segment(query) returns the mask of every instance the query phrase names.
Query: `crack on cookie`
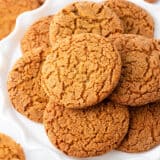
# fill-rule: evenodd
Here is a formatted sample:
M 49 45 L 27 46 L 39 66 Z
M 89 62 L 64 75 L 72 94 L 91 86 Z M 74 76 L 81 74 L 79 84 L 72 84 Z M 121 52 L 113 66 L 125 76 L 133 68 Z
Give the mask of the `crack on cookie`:
M 95 3 L 93 2 L 77 2 L 68 6 L 57 14 L 54 19 L 51 23 L 50 28 L 50 40 L 52 45 L 54 45 L 54 44 L 57 39 L 64 38 L 67 36 L 74 34 L 87 33 L 93 33 L 102 35 L 106 37 L 107 37 L 112 34 L 119 33 L 123 33 L 123 27 L 119 19 L 114 12 L 111 11 L 108 7 L 104 7 L 104 5 Z
M 23 54 L 25 54 L 31 50 L 35 49 L 39 47 L 43 48 L 44 50 L 44 51 L 50 47 L 49 38 L 49 27 L 51 20 L 52 22 L 53 16 L 49 16 L 47 17 L 42 18 L 33 24 L 29 27 L 21 41 L 21 48 L 23 52 Z
M 130 124 L 129 128 L 128 133 L 122 142 L 118 149 L 119 150 L 127 152 L 141 152 L 149 150 L 156 146 L 160 143 L 160 107 L 159 102 L 154 103 L 150 104 L 141 107 L 135 108 L 130 108 Z
M 1 133 L 0 134 L 0 159 L 6 160 L 13 159 L 21 160 L 25 160 L 24 152 L 23 151 L 20 145 L 18 144 L 9 137 Z
M 154 34 L 154 23 L 153 19 L 147 11 L 141 8 L 135 4 L 131 2 L 129 2 L 125 0 L 111 0 L 104 2 L 104 5 L 110 8 L 111 9 L 118 15 L 122 22 L 124 27 L 125 33 L 136 34 L 138 34 L 146 36 L 152 38 Z
M 129 35 L 118 35 L 120 36 L 115 36 L 109 39 L 114 42 L 117 47 L 119 52 L 120 52 L 122 60 L 122 72 L 119 83 L 117 87 L 110 97 L 113 101 L 124 105 L 137 106 L 143 105 L 159 100 L 160 96 L 160 90 L 159 86 L 160 82 L 160 67 L 160 51 L 158 48 L 156 41 L 141 36 Z M 154 46 L 156 45 L 157 47 Z
M 41 86 L 41 68 L 44 60 L 43 57 L 43 52 L 44 51 L 39 48 L 35 50 L 33 50 L 30 54 L 28 53 L 17 61 L 9 75 L 8 80 L 8 91 L 10 99 L 15 109 L 32 120 L 36 121 L 37 122 L 42 122 L 43 114 L 43 112 L 48 102 L 48 97 L 43 90 Z
M 116 105 L 111 102 L 104 102 L 93 107 L 86 109 L 77 110 L 71 109 L 67 109 L 54 103 L 52 99 L 48 104 L 44 114 L 44 125 L 49 138 L 53 144 L 65 153 L 71 156 L 82 157 L 86 157 L 91 156 L 100 155 L 118 146 L 121 141 L 125 135 L 128 129 L 129 115 L 126 107 L 118 105 Z
M 45 89 L 50 97 L 54 98 L 56 102 L 69 108 L 81 108 L 90 106 L 95 104 L 103 100 L 106 96 L 110 94 L 117 84 L 120 75 L 121 69 L 121 61 L 119 53 L 111 43 L 107 43 L 106 39 L 98 35 L 92 34 L 78 34 L 64 39 L 55 43 L 55 48 L 53 48 L 52 53 L 47 58 L 43 66 L 42 71 L 42 77 Z

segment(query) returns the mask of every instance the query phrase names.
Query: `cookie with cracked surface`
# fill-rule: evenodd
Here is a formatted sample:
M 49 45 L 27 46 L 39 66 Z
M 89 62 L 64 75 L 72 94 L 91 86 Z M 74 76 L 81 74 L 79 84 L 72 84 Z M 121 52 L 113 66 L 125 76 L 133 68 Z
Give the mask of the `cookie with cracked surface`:
M 107 37 L 112 34 L 119 33 L 123 33 L 123 27 L 120 20 L 117 15 L 113 12 L 107 7 L 105 7 L 101 4 L 96 3 L 92 2 L 76 2 L 72 4 L 71 4 L 65 8 L 60 11 L 55 17 L 50 26 L 50 41 L 53 46 L 55 42 L 55 41 L 60 38 L 64 38 L 73 34 L 86 33 L 93 33 L 102 35 L 106 37 Z
M 122 61 L 122 72 L 121 77 L 119 83 L 117 87 L 112 94 L 111 93 L 110 99 L 116 103 L 119 103 L 124 105 L 135 106 L 137 107 L 143 105 L 160 100 L 160 44 L 158 44 L 156 40 L 147 38 L 147 37 L 142 36 L 138 35 L 131 35 L 123 34 L 125 35 L 113 36 L 112 39 L 118 50 L 121 55 Z
M 25 156 L 23 150 L 20 145 L 15 142 L 12 138 L 4 134 L 0 133 L 0 159 L 3 160 L 25 160 Z
M 8 91 L 10 99 L 13 105 L 16 110 L 30 119 L 36 122 L 42 122 L 44 110 L 48 102 L 48 97 L 41 86 L 41 67 L 43 63 L 44 59 L 43 54 L 44 54 L 42 49 L 38 47 L 38 49 L 33 50 L 26 54 L 18 60 L 14 66 L 13 67 L 9 75 L 8 80 Z
M 101 103 L 96 105 L 96 106 L 85 109 L 69 109 L 56 104 L 51 100 L 50 100 L 44 113 L 43 122 L 48 136 L 51 142 L 58 148 L 66 154 L 70 156 L 79 157 L 86 157 L 97 156 L 108 152 L 113 149 L 118 147 L 121 142 L 126 134 L 128 130 L 129 120 L 129 115 L 127 107 L 105 101 Z
M 50 23 L 53 18 L 53 16 L 50 16 L 42 18 L 29 27 L 21 41 L 21 48 L 24 54 L 25 53 L 31 51 L 33 49 L 35 49 L 39 47 L 43 47 L 44 51 L 45 50 L 50 46 L 49 39 L 49 27 Z
M 154 35 L 154 21 L 150 14 L 145 10 L 133 3 L 126 0 L 109 0 L 105 2 L 104 1 L 104 5 L 110 8 L 118 15 L 122 22 L 124 27 L 124 32 L 128 34 L 138 34 L 149 37 L 153 37 Z
M 82 34 L 75 34 L 59 41 L 55 44 L 50 55 L 46 59 L 42 68 L 42 81 L 43 87 L 47 94 L 55 100 L 55 102 L 68 108 L 85 108 L 96 104 L 100 102 L 104 99 L 111 93 L 118 83 L 121 71 L 121 59 L 119 54 L 114 46 L 103 37 L 99 35 L 95 34 L 87 33 Z
M 38 0 L 0 0 L 0 39 L 1 39 L 8 35 L 13 29 L 15 25 L 16 19 L 18 15 L 25 11 L 32 10 L 37 8 L 41 5 L 40 4 Z
M 152 148 L 160 144 L 160 104 L 158 101 L 157 103 L 149 104 L 142 107 L 136 108 L 130 108 L 130 122 L 129 129 L 128 133 L 122 142 L 118 149 L 119 150 L 126 152 L 140 152 L 147 151 Z

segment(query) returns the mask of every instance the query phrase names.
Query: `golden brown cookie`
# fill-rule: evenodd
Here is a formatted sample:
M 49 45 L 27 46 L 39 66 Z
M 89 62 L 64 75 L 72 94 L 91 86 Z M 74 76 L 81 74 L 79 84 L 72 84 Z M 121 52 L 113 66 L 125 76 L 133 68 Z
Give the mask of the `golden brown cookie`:
M 149 104 L 142 107 L 136 108 L 131 108 L 130 111 L 130 122 L 129 129 L 128 133 L 122 142 L 118 149 L 119 150 L 127 152 L 141 152 L 146 151 L 160 144 L 160 103 L 152 103 L 154 104 Z
M 43 86 L 47 94 L 55 100 L 55 102 L 68 108 L 85 108 L 91 106 L 100 102 L 104 99 L 111 93 L 118 83 L 121 71 L 121 59 L 119 54 L 114 46 L 110 43 L 103 37 L 99 35 L 95 34 L 87 33 L 82 34 L 76 34 L 56 42 L 54 46 L 51 54 L 47 58 L 42 68 L 42 74 Z
M 30 119 L 37 122 L 42 122 L 43 117 L 43 113 L 47 103 L 48 103 L 48 97 L 41 86 L 41 67 L 44 60 L 44 58 L 42 49 L 38 48 L 28 53 L 19 59 L 13 67 L 9 75 L 8 80 L 8 91 L 10 99 L 15 109 L 22 114 L 26 116 Z
M 113 12 L 107 7 L 105 7 L 101 4 L 96 3 L 92 2 L 76 2 L 72 4 L 71 4 L 60 11 L 55 17 L 50 26 L 50 41 L 52 45 L 54 44 L 56 40 L 60 38 L 64 38 L 73 34 L 86 33 L 93 33 L 102 35 L 106 37 L 107 37 L 112 34 L 119 33 L 123 33 L 123 27 L 120 20 L 117 15 Z
M 40 6 L 40 4 L 38 0 L 0 0 L 0 39 L 4 38 L 6 36 L 12 31 L 15 25 L 15 22 L 18 15 L 25 11 L 31 10 L 36 8 Z
M 48 136 L 51 142 L 58 148 L 66 154 L 70 156 L 79 157 L 88 157 L 100 155 L 105 153 L 115 148 L 119 145 L 126 134 L 128 130 L 129 118 L 128 109 L 124 106 L 114 104 L 111 102 L 103 102 L 91 108 L 78 110 L 65 108 L 59 105 L 54 104 L 52 100 L 50 100 L 44 113 L 44 117 L 43 122 Z
M 8 137 L 8 136 L 1 133 L 0 134 L 0 160 L 25 160 L 25 156 L 23 150 L 20 145 L 15 142 L 12 138 Z
M 26 32 L 21 42 L 21 46 L 23 53 L 25 53 L 32 50 L 33 49 L 35 49 L 39 47 L 43 47 L 44 51 L 45 50 L 50 46 L 49 39 L 49 27 L 50 23 L 53 18 L 53 16 L 50 16 L 42 18 L 29 27 L 29 28 Z
M 145 35 L 143 36 L 152 37 L 154 36 L 154 23 L 153 19 L 149 13 L 145 10 L 133 3 L 126 0 L 109 0 L 104 3 L 105 5 L 106 6 L 110 8 L 118 15 L 121 20 L 123 24 L 125 33 L 136 34 Z
M 122 72 L 120 80 L 118 85 L 110 97 L 110 99 L 117 103 L 124 104 L 122 105 L 137 106 L 144 105 L 155 101 L 160 100 L 160 46 L 155 40 L 147 38 L 142 36 L 136 35 L 120 35 L 118 36 L 114 36 L 113 40 L 118 50 L 121 55 L 122 61 Z

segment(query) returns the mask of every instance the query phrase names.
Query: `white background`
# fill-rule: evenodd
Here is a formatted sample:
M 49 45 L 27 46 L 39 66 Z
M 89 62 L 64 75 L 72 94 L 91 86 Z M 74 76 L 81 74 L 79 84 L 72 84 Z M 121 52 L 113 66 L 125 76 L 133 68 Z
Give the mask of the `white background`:
M 42 125 L 33 122 L 18 113 L 13 109 L 8 97 L 6 84 L 7 78 L 8 73 L 12 66 L 15 62 L 21 55 L 20 45 L 20 41 L 27 27 L 41 17 L 49 15 L 55 13 L 67 4 L 74 1 L 72 0 L 46 0 L 45 4 L 39 8 L 33 11 L 23 13 L 18 17 L 16 22 L 16 26 L 13 32 L 7 37 L 0 42 L 0 132 L 5 133 L 15 139 L 19 143 L 21 144 L 24 149 L 27 160 L 73 160 L 75 158 L 70 158 L 59 151 L 51 145 L 45 133 L 45 131 Z M 97 157 L 93 158 L 85 158 L 88 160 L 148 160 L 160 160 L 160 145 L 150 151 L 138 154 L 129 154 L 116 151 L 113 151 L 102 156 Z M 154 17 L 156 28 L 155 37 L 160 39 L 160 2 L 153 4 L 146 3 L 142 0 L 130 0 L 135 3 L 136 3 L 147 10 Z

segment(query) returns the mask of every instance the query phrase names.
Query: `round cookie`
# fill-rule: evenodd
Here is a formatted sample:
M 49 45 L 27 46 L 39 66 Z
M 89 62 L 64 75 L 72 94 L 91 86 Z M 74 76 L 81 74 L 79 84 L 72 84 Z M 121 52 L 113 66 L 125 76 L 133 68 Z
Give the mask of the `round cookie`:
M 145 10 L 133 3 L 126 0 L 109 0 L 105 2 L 104 1 L 105 6 L 109 7 L 111 9 L 118 15 L 122 22 L 124 27 L 124 32 L 128 34 L 137 34 L 142 35 L 148 37 L 153 37 L 154 35 L 154 21 L 150 14 Z
M 118 149 L 119 150 L 126 152 L 140 152 L 147 151 L 152 148 L 160 144 L 160 104 L 159 102 L 157 103 L 149 104 L 142 107 L 134 108 L 130 108 L 130 122 L 129 129 L 128 133 L 122 142 Z
M 39 48 L 36 49 L 20 58 L 13 67 L 9 75 L 8 80 L 8 91 L 10 99 L 13 105 L 16 110 L 30 119 L 36 122 L 42 122 L 44 110 L 48 102 L 48 97 L 41 86 L 41 69 L 43 61 L 44 61 L 43 50 Z
M 112 40 L 116 46 L 118 50 L 121 55 L 122 61 L 122 71 L 120 80 L 118 85 L 110 97 L 110 99 L 116 103 L 132 106 L 136 106 L 136 107 L 159 100 L 160 98 L 160 46 L 155 40 L 147 38 L 142 36 L 136 35 L 118 35 L 120 36 L 116 36 L 112 37 Z
M 123 33 L 123 27 L 120 20 L 117 15 L 113 12 L 107 7 L 105 7 L 101 4 L 96 3 L 92 2 L 76 2 L 71 4 L 63 9 L 56 15 L 55 15 L 54 19 L 51 23 L 50 28 L 50 41 L 53 46 L 55 42 L 55 41 L 60 38 L 64 38 L 73 34 L 86 33 L 93 33 L 102 35 L 106 37 L 107 37 L 112 34 L 119 33 Z
M 107 39 L 97 34 L 86 33 L 82 34 L 76 34 L 56 42 L 54 46 L 50 55 L 46 59 L 42 68 L 42 85 L 49 97 L 52 97 L 55 101 L 57 103 L 68 108 L 85 108 L 91 106 L 100 102 L 104 99 L 111 93 L 118 83 L 121 71 L 121 59 L 119 54 L 114 46 L 106 40 Z
M 39 47 L 43 47 L 44 50 L 48 48 L 50 46 L 49 39 L 49 27 L 50 23 L 53 18 L 53 16 L 50 16 L 42 18 L 29 27 L 29 28 L 26 32 L 22 40 L 21 41 L 21 48 L 23 52 L 24 53 L 25 53 L 33 49 L 35 49 Z
M 129 120 L 129 115 L 127 107 L 119 105 L 114 104 L 106 101 L 96 105 L 96 106 L 86 109 L 77 110 L 73 109 L 69 109 L 55 104 L 51 99 L 44 113 L 44 117 L 43 122 L 48 136 L 51 142 L 58 148 L 66 154 L 70 156 L 79 157 L 86 157 L 97 156 L 105 153 L 117 147 L 121 142 L 126 134 L 128 130 Z
M 4 38 L 6 36 L 12 31 L 15 25 L 15 22 L 18 15 L 25 11 L 31 10 L 36 8 L 40 6 L 40 4 L 38 0 L 0 0 L 0 39 Z
M 25 156 L 23 150 L 20 145 L 15 142 L 12 138 L 8 137 L 8 136 L 1 133 L 0 134 L 0 159 L 3 160 L 25 160 Z

